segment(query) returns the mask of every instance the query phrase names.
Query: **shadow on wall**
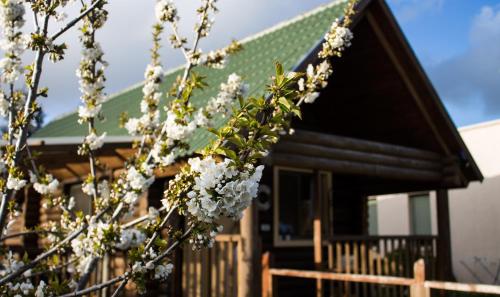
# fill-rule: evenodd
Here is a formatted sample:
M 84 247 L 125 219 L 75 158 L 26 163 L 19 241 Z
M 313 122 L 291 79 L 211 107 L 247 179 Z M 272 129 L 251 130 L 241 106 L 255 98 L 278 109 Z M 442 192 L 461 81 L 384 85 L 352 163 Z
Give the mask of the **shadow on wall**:
M 473 279 L 479 283 L 498 285 L 500 284 L 500 259 L 490 259 L 486 257 L 478 257 L 476 256 L 471 259 L 460 260 L 461 266 L 470 274 Z

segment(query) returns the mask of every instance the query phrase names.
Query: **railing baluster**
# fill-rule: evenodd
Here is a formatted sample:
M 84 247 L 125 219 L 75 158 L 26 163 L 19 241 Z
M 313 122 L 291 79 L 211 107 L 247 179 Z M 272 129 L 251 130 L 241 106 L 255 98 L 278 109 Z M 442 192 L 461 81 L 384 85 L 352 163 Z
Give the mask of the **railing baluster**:
M 359 274 L 359 248 L 358 241 L 353 241 L 353 273 L 355 274 Z M 355 295 L 358 296 L 359 296 L 359 283 L 355 283 L 354 288 L 355 286 Z
M 366 246 L 367 242 L 365 241 L 361 241 L 360 251 L 361 257 L 361 274 L 367 274 L 367 251 Z M 363 290 L 363 296 L 367 296 L 368 292 L 367 290 L 367 286 L 364 282 L 362 286 Z
M 344 256 L 346 269 L 346 273 L 350 274 L 351 272 L 351 263 L 350 246 L 350 242 L 348 241 L 346 241 L 344 245 L 345 252 L 344 250 L 345 255 Z M 346 295 L 347 296 L 349 297 L 350 295 L 350 285 L 348 282 L 344 282 L 344 287 Z
M 342 265 L 342 246 L 340 241 L 337 241 L 336 244 L 336 264 L 337 262 L 336 271 L 337 273 L 341 273 L 345 271 L 343 270 Z M 338 282 L 337 285 L 338 296 L 344 296 L 342 289 L 343 286 L 342 283 Z

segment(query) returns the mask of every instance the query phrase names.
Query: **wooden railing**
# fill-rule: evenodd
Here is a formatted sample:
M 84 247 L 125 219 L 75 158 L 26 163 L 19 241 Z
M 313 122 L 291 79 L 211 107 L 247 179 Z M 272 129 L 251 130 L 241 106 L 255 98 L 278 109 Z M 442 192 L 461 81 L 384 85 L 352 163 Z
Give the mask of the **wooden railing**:
M 419 259 L 424 259 L 426 266 L 426 272 L 429 277 L 434 278 L 436 274 L 435 270 L 436 258 L 437 236 L 335 236 L 328 246 L 328 269 L 333 272 L 375 275 L 383 275 L 412 277 L 413 271 L 412 267 L 413 263 Z
M 436 262 L 437 236 L 335 236 L 328 245 L 328 261 L 327 270 L 331 272 L 349 274 L 374 275 L 395 276 L 413 278 L 413 263 L 419 259 L 424 259 L 426 266 L 426 275 L 432 279 L 436 277 Z M 343 296 L 401 296 L 405 294 L 405 286 L 390 286 L 368 283 L 350 283 L 328 282 L 326 290 L 330 296 L 338 295 Z
M 286 277 L 333 281 L 340 282 L 364 284 L 371 284 L 391 286 L 399 286 L 408 288 L 408 293 L 397 296 L 424 297 L 430 297 L 430 290 L 432 289 L 476 293 L 500 295 L 500 286 L 476 284 L 468 284 L 449 282 L 427 281 L 425 273 L 425 263 L 423 259 L 416 261 L 413 265 L 413 278 L 376 275 L 354 274 L 299 270 L 289 269 L 275 269 L 268 266 L 269 255 L 263 255 L 262 297 L 277 297 L 275 282 L 275 277 Z M 385 296 L 385 294 L 377 294 L 374 296 Z M 361 295 L 365 297 L 370 295 Z
M 188 245 L 184 249 L 184 254 L 182 284 L 184 297 L 237 297 L 237 266 L 239 254 L 240 235 L 217 235 L 213 248 L 200 251 L 192 251 Z

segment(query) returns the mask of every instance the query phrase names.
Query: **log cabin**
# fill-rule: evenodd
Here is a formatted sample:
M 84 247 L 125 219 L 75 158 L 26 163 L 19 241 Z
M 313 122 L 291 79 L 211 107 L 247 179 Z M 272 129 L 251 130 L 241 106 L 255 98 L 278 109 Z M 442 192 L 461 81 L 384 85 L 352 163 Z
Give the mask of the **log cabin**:
M 295 133 L 282 138 L 264 161 L 266 167 L 257 199 L 240 222 L 224 222 L 225 234 L 219 236 L 213 249 L 194 254 L 187 246 L 175 255 L 176 268 L 170 284 L 156 285 L 152 294 L 163 296 L 259 296 L 261 291 L 261 257 L 267 251 L 273 267 L 323 270 L 352 273 L 410 276 L 412 264 L 417 258 L 425 258 L 428 278 L 452 280 L 450 256 L 451 252 L 447 189 L 464 188 L 472 181 L 482 180 L 482 175 L 387 5 L 383 0 L 362 0 L 358 6 L 358 13 L 352 25 L 354 36 L 353 44 L 340 59 L 333 60 L 334 72 L 328 86 L 314 104 L 303 107 L 303 120 L 292 122 Z M 273 74 L 274 61 L 281 61 L 287 70 L 304 71 L 308 63 L 314 63 L 325 32 L 335 18 L 341 18 L 345 1 L 335 1 L 243 40 L 243 50 L 232 57 L 223 70 L 201 68 L 196 71 L 208 77 L 210 86 L 192 99 L 197 108 L 217 93 L 218 85 L 234 72 L 244 77 L 252 95 L 263 94 L 267 79 Z M 438 236 L 368 236 L 367 196 L 430 190 L 437 190 Z M 64 182 L 64 192 L 77 198 L 77 208 L 85 210 L 88 203 L 79 186 L 89 171 L 87 160 L 75 154 L 86 129 L 77 123 L 77 113 L 71 113 L 53 121 L 34 134 L 29 143 L 36 150 L 42 153 L 40 160 L 55 177 Z M 112 177 L 134 151 L 130 148 L 133 140 L 118 124 L 120 114 L 125 111 L 132 116 L 138 115 L 142 83 L 110 97 L 103 105 L 104 121 L 97 124 L 97 129 L 108 133 L 105 146 L 99 151 L 100 175 Z M 401 295 L 400 288 L 379 287 L 282 279 L 273 285 L 280 296 L 314 296 L 317 286 L 324 286 L 324 294 L 350 294 L 357 296 Z M 57 211 L 40 207 L 41 200 L 34 191 L 28 190 L 18 196 L 28 214 L 17 228 L 29 227 L 58 217 Z M 138 205 L 137 215 L 146 213 L 148 206 L 158 207 L 166 183 L 179 170 L 180 162 L 157 174 L 157 180 Z M 117 257 L 101 264 L 105 272 L 95 276 L 96 281 L 125 270 L 126 257 Z M 35 254 L 42 244 L 35 236 L 12 240 L 8 244 L 25 248 Z M 191 152 L 206 145 L 212 136 L 205 131 L 197 131 L 190 143 Z M 181 71 L 181 67 L 166 73 L 164 85 L 165 90 Z M 221 125 L 225 119 L 219 118 L 216 124 Z

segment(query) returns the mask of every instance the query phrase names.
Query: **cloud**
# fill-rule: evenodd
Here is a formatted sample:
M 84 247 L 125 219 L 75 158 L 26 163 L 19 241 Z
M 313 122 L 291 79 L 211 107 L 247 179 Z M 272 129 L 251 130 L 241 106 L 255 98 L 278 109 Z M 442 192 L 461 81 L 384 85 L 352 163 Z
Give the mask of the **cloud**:
M 416 19 L 423 14 L 431 12 L 435 12 L 440 11 L 444 4 L 444 0 L 389 0 L 394 8 L 399 21 L 404 23 L 412 21 Z
M 109 66 L 106 70 L 107 81 L 106 92 L 112 94 L 120 91 L 138 82 L 142 81 L 144 69 L 149 61 L 149 49 L 151 45 L 150 29 L 154 21 L 154 6 L 155 0 L 121 0 L 108 3 L 109 13 L 109 19 L 105 28 L 98 33 L 98 38 L 105 52 L 105 59 L 109 62 Z M 331 0 L 254 0 L 250 1 L 242 0 L 228 0 L 218 2 L 219 12 L 216 16 L 215 24 L 210 36 L 200 44 L 205 51 L 226 46 L 233 38 L 240 39 L 263 30 L 273 25 L 323 4 L 331 2 Z M 80 50 L 77 31 L 75 27 L 60 39 L 70 45 L 65 60 L 56 64 L 46 62 L 42 81 L 42 85 L 49 87 L 49 97 L 40 100 L 49 120 L 76 109 L 79 103 L 79 93 L 75 71 L 78 66 Z M 187 36 L 192 36 L 192 28 L 197 18 L 195 10 L 201 1 L 183 1 L 176 1 L 180 13 L 182 17 L 180 31 Z M 182 55 L 178 52 L 171 49 L 166 41 L 162 50 L 162 61 L 165 68 L 170 68 L 183 63 Z M 68 15 L 75 15 L 79 11 L 75 9 Z M 29 30 L 32 26 L 29 19 L 26 26 Z
M 446 101 L 453 105 L 460 106 L 470 106 L 473 102 L 477 109 L 480 109 L 485 117 L 490 118 L 494 115 L 500 115 L 500 7 L 484 6 L 475 17 L 469 32 L 469 38 L 470 44 L 465 52 L 442 62 L 434 66 L 430 67 L 429 72 L 439 92 Z

